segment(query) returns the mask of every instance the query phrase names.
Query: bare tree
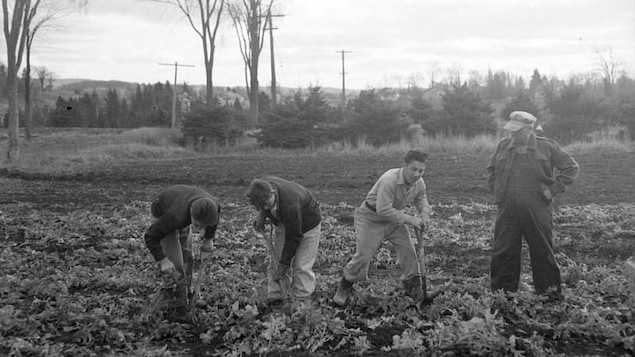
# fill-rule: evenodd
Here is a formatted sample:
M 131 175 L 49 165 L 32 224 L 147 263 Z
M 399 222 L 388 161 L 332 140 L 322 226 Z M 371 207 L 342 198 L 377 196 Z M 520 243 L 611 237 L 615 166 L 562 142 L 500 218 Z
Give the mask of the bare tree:
M 35 71 L 38 81 L 40 85 L 40 89 L 43 93 L 46 89 L 45 89 L 47 79 L 51 74 L 52 76 L 52 72 L 49 71 L 47 67 L 43 66 L 38 66 L 40 67 L 36 67 Z
M 608 97 L 612 96 L 613 92 L 613 89 L 617 75 L 619 71 L 620 64 L 614 55 L 612 49 L 610 48 L 603 50 L 596 50 L 595 53 L 597 57 L 597 65 L 600 71 L 603 76 L 605 95 Z
M 32 22 L 43 0 L 2 0 L 3 22 L 3 27 L 7 51 L 7 88 L 9 103 L 9 116 L 7 154 L 6 158 L 10 162 L 17 162 L 19 155 L 19 115 L 17 81 L 18 81 L 18 71 L 21 65 L 22 60 Z M 89 0 L 68 0 L 71 4 L 78 3 L 85 5 Z M 11 3 L 12 9 L 9 8 Z
M 2 0 L 3 20 L 3 26 L 7 51 L 7 88 L 9 104 L 9 112 L 7 158 L 8 162 L 13 162 L 17 161 L 19 153 L 18 149 L 19 121 L 18 95 L 17 84 L 18 76 L 17 74 L 20 67 L 28 30 L 28 16 L 31 9 L 31 1 L 27 0 L 14 0 L 12 12 L 10 12 L 9 5 L 10 0 Z M 35 4 L 39 6 L 39 0 Z
M 270 12 L 273 4 L 273 0 L 240 0 L 229 4 L 228 8 L 238 39 L 240 49 L 245 66 L 245 77 L 247 92 L 249 96 L 250 106 L 250 119 L 252 123 L 257 123 L 259 116 L 259 93 L 258 70 L 259 58 L 264 42 L 265 27 L 268 25 L 267 16 Z
M 54 72 L 49 72 L 48 74 L 47 81 L 47 85 L 44 87 L 48 90 L 50 90 L 54 88 L 54 83 L 55 81 L 58 77 L 56 73 Z
M 184 14 L 192 28 L 200 38 L 202 42 L 206 75 L 206 103 L 209 107 L 213 102 L 213 72 L 215 49 L 215 42 L 221 18 L 225 4 L 225 0 L 150 0 L 156 2 L 169 4 L 175 6 Z M 174 85 L 176 90 L 176 82 Z
M 68 7 L 63 7 L 59 3 L 55 3 L 51 0 L 47 1 L 38 0 L 39 5 L 34 6 L 29 14 L 28 23 L 28 29 L 26 34 L 25 53 L 24 99 L 24 105 L 25 139 L 31 141 L 31 114 L 32 110 L 31 99 L 31 50 L 37 34 L 47 28 L 52 28 L 52 22 L 59 17 L 69 9 Z M 70 2 L 67 6 L 73 6 Z

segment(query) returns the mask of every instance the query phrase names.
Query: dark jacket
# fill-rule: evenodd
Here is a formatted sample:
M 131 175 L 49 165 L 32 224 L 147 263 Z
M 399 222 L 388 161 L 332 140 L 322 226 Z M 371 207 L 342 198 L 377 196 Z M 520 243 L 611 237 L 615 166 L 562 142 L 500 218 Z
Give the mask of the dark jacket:
M 558 143 L 551 139 L 535 136 L 532 132 L 529 139 L 527 151 L 527 156 L 533 170 L 532 175 L 543 184 L 549 187 L 553 196 L 561 193 L 565 191 L 565 186 L 573 183 L 579 172 L 579 168 L 578 164 L 569 154 L 562 150 Z M 503 202 L 505 198 L 505 190 L 516 151 L 511 138 L 505 138 L 500 141 L 495 151 L 492 155 L 487 169 L 489 174 L 488 181 L 490 191 L 494 192 L 497 204 Z M 559 171 L 554 175 L 554 167 Z
M 285 240 L 280 262 L 281 264 L 290 265 L 304 234 L 317 226 L 321 221 L 321 215 L 318 203 L 314 197 L 311 191 L 296 183 L 272 176 L 265 176 L 262 179 L 270 183 L 276 192 L 277 215 L 268 210 L 264 211 L 265 217 L 268 217 L 274 225 L 282 223 L 285 229 Z
M 184 185 L 175 185 L 168 188 L 160 193 L 158 199 L 153 202 L 151 206 L 151 213 L 157 220 L 149 227 L 144 236 L 146 245 L 157 262 L 161 260 L 165 257 L 162 249 L 161 242 L 162 239 L 173 232 L 189 226 L 191 224 L 190 207 L 191 203 L 197 199 L 206 197 L 212 199 L 217 205 L 220 214 L 220 205 L 217 198 L 205 191 L 196 187 Z M 217 227 L 217 225 L 212 226 L 207 226 L 205 230 L 205 238 L 210 239 L 214 238 Z

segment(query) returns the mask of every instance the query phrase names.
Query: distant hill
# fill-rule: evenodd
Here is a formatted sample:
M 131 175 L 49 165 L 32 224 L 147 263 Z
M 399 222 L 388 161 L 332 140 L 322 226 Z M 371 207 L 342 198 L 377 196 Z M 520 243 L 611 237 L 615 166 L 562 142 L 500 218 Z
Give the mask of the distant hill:
M 39 100 L 53 108 L 59 96 L 66 99 L 74 97 L 78 98 L 86 93 L 91 94 L 94 90 L 100 98 L 105 98 L 109 89 L 116 89 L 119 95 L 129 99 L 133 96 L 138 84 L 146 85 L 155 83 L 141 83 L 112 80 L 95 80 L 79 78 L 59 78 L 55 80 L 53 90 L 48 90 L 40 94 Z M 244 108 L 248 108 L 249 102 L 245 87 L 215 86 L 214 90 L 217 97 L 224 103 L 232 104 L 237 98 Z M 331 106 L 338 106 L 341 104 L 341 88 L 325 87 L 321 87 L 324 97 Z M 278 99 L 294 95 L 298 89 L 302 89 L 306 94 L 309 88 L 302 88 L 280 87 L 278 90 Z M 8 111 L 8 102 L 6 98 L 0 98 L 0 113 Z M 347 89 L 347 97 L 349 100 L 358 96 L 361 90 Z M 187 85 L 195 91 L 205 91 L 205 85 Z M 260 91 L 269 95 L 271 91 L 269 86 L 260 87 Z M 20 102 L 24 99 L 20 97 Z
M 45 100 L 50 101 L 55 100 L 60 96 L 65 98 L 78 96 L 95 91 L 99 97 L 104 97 L 109 89 L 116 89 L 120 96 L 124 96 L 130 98 L 133 94 L 138 84 L 146 85 L 155 83 L 141 83 L 111 80 L 71 79 L 55 79 L 55 88 L 51 91 L 45 93 Z M 245 87 L 215 86 L 214 89 L 215 95 L 225 102 L 232 102 L 237 98 L 245 108 L 249 105 Z M 341 89 L 329 87 L 321 87 L 325 98 L 332 106 L 338 106 L 341 102 Z M 286 97 L 294 94 L 299 88 L 281 87 L 277 89 L 279 97 Z M 205 85 L 195 84 L 197 85 L 188 84 L 189 87 L 196 91 L 205 91 Z M 352 98 L 357 97 L 360 91 L 347 89 L 347 98 Z M 271 91 L 270 87 L 260 87 L 260 91 L 269 94 Z M 301 88 L 305 90 L 308 88 Z
M 110 81 L 94 80 L 70 80 L 63 84 L 58 84 L 56 79 L 56 84 L 58 89 L 63 90 L 74 90 L 84 91 L 84 92 L 102 88 L 108 89 L 112 88 L 117 89 L 123 89 L 136 88 L 136 83 L 122 81 L 108 80 Z

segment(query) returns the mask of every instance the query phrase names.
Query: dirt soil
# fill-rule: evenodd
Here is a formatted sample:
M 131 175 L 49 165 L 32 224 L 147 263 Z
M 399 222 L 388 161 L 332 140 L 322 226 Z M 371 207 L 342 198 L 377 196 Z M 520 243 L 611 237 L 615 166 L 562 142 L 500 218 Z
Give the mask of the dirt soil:
M 0 202 L 30 202 L 47 206 L 94 204 L 119 204 L 137 200 L 151 200 L 158 191 L 169 185 L 179 183 L 197 185 L 205 188 L 226 202 L 242 202 L 244 191 L 251 179 L 263 175 L 275 175 L 301 183 L 313 191 L 320 201 L 332 204 L 345 203 L 356 206 L 363 201 L 366 193 L 384 171 L 401 165 L 401 158 L 394 156 L 327 155 L 323 156 L 290 155 L 271 158 L 251 156 L 229 156 L 189 159 L 167 160 L 153 160 L 96 167 L 87 172 L 56 176 L 5 169 L 0 170 L 0 176 L 12 180 L 3 180 L 3 194 L 0 198 Z M 635 154 L 631 153 L 610 154 L 588 154 L 575 157 L 581 166 L 581 172 L 577 181 L 559 200 L 560 205 L 614 204 L 635 202 Z M 486 170 L 488 159 L 485 155 L 464 154 L 460 155 L 432 155 L 427 164 L 425 179 L 430 203 L 491 203 L 492 199 L 487 189 Z
M 30 218 L 19 219 L 13 216 L 37 217 L 36 225 L 67 232 L 71 230 L 61 226 L 79 214 L 98 218 L 95 227 L 110 227 L 112 220 L 134 219 L 132 215 L 142 211 L 141 205 L 149 204 L 162 189 L 176 183 L 198 185 L 216 195 L 224 206 L 224 218 L 233 225 L 246 225 L 249 214 L 245 209 L 244 191 L 252 178 L 264 175 L 274 175 L 298 182 L 311 189 L 319 200 L 327 205 L 325 216 L 332 218 L 323 230 L 324 240 L 320 248 L 342 254 L 316 262 L 315 271 L 327 281 L 314 299 L 325 309 L 329 309 L 327 301 L 333 294 L 341 264 L 353 246 L 340 247 L 336 237 L 351 236 L 353 209 L 363 201 L 366 193 L 384 171 L 401 165 L 401 156 L 288 155 L 267 158 L 252 156 L 230 156 L 172 160 L 160 160 L 104 165 L 73 174 L 50 175 L 6 169 L 0 169 L 0 215 L 4 208 L 8 225 L 2 228 L 8 238 L 6 243 L 15 249 L 32 248 L 46 253 L 65 254 L 72 249 L 107 248 L 102 240 L 107 231 L 85 233 L 90 241 L 76 242 L 62 238 L 56 244 L 46 243 L 45 247 L 25 234 L 48 236 L 45 231 L 29 232 Z M 437 154 L 430 157 L 424 178 L 428 188 L 428 197 L 439 223 L 429 248 L 430 284 L 460 286 L 463 281 L 477 281 L 488 274 L 488 249 L 481 242 L 487 240 L 494 212 L 486 181 L 487 154 L 450 155 Z M 575 156 L 582 169 L 578 180 L 557 202 L 568 214 L 555 217 L 556 228 L 567 239 L 557 243 L 567 258 L 593 266 L 614 265 L 630 256 L 635 248 L 633 231 L 603 229 L 602 224 L 616 225 L 609 214 L 605 221 L 588 225 L 583 224 L 589 205 L 605 206 L 635 203 L 635 153 L 612 154 L 589 154 Z M 385 285 L 379 285 L 385 300 L 368 294 L 359 306 L 366 307 L 340 313 L 347 329 L 358 328 L 367 333 L 373 346 L 390 346 L 394 337 L 406 329 L 406 325 L 386 323 L 375 329 L 366 328 L 367 321 L 381 319 L 387 312 L 404 311 L 400 305 L 382 306 L 393 299 L 392 292 L 385 293 Z M 222 227 L 228 238 L 219 248 L 244 256 L 244 262 L 255 275 L 264 274 L 263 252 L 254 252 L 253 243 L 233 242 L 229 237 L 246 234 L 238 228 Z M 554 344 L 553 350 L 568 355 L 583 353 L 617 356 L 628 350 L 623 346 L 606 348 L 603 341 L 572 335 L 570 344 Z M 511 313 L 506 317 L 509 328 L 504 334 L 520 336 L 537 328 Z M 376 280 L 395 275 L 393 260 L 378 258 L 371 269 Z M 481 236 L 467 246 L 452 237 L 463 232 L 478 232 Z M 196 352 L 196 342 L 170 342 L 170 346 L 188 346 Z M 79 285 L 71 293 L 90 293 L 87 286 Z M 102 259 L 115 267 L 119 258 L 110 256 Z M 228 259 L 227 265 L 218 264 L 215 270 L 236 265 Z M 385 355 L 378 348 L 367 355 Z M 524 263 L 523 274 L 529 274 L 529 263 Z M 605 240 L 599 247 L 590 239 Z M 549 337 L 555 335 L 552 329 L 542 334 Z M 130 233 L 122 232 L 119 243 Z M 574 245 L 570 240 L 578 237 L 580 241 Z M 208 347 L 196 339 L 202 350 Z M 374 282 L 364 287 L 372 291 Z M 137 237 L 144 228 L 137 226 Z M 476 296 L 484 292 L 480 291 L 469 292 Z M 219 331 L 227 333 L 226 327 L 219 327 Z M 224 284 L 232 285 L 230 276 Z M 525 341 L 533 341 L 528 333 Z M 204 331 L 192 332 L 193 337 Z M 137 257 L 147 252 L 136 252 Z

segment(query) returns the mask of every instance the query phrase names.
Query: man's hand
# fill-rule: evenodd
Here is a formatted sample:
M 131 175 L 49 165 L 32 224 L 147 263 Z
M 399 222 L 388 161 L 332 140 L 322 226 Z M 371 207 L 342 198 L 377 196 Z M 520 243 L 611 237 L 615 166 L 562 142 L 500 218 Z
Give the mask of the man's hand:
M 289 269 L 289 265 L 279 263 L 278 268 L 273 280 L 276 282 L 278 282 L 287 276 L 287 273 Z
M 420 219 L 421 223 L 419 226 L 419 228 L 423 231 L 425 231 L 430 225 L 430 219 L 428 214 L 420 214 L 416 216 Z
M 168 275 L 172 275 L 175 273 L 176 269 L 173 263 L 166 257 L 161 260 L 158 263 L 161 273 Z
M 410 225 L 418 229 L 424 229 L 426 225 L 424 220 L 423 220 L 421 216 L 417 215 L 418 216 L 410 216 Z
M 252 225 L 255 231 L 260 232 L 262 232 L 261 233 L 265 231 L 265 217 L 264 212 L 260 211 L 259 212 L 254 220 L 253 219 Z
M 544 184 L 542 184 L 542 189 L 544 197 L 550 202 L 552 201 L 553 197 L 553 195 L 550 187 Z

